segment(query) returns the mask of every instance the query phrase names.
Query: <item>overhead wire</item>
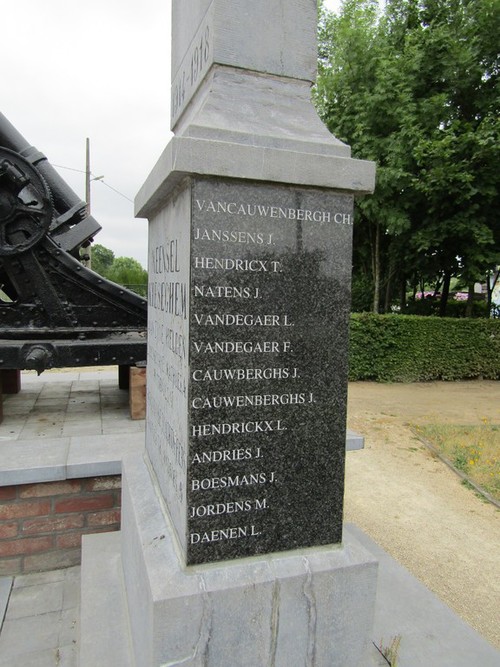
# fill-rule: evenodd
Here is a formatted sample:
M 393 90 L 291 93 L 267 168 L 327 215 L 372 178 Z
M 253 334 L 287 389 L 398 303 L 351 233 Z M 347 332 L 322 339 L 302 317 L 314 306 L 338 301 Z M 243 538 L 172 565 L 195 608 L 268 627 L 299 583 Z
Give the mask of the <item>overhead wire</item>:
M 90 174 L 96 181 L 100 182 L 107 187 L 130 202 L 134 204 L 133 200 L 112 186 L 101 178 L 97 179 L 91 171 Z M 52 164 L 52 166 L 85 174 L 87 172 L 83 170 L 55 164 Z

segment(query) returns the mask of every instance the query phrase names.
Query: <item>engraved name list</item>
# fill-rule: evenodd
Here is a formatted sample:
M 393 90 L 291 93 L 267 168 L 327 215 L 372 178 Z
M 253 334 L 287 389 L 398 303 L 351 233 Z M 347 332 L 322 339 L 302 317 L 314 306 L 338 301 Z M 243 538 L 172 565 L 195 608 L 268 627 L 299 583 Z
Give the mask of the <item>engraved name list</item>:
M 338 431 L 343 415 L 335 413 L 335 400 L 330 397 L 331 384 L 336 381 L 335 354 L 326 347 L 346 331 L 345 308 L 337 308 L 340 280 L 349 280 L 350 265 L 343 249 L 351 246 L 352 208 L 351 197 L 291 188 L 196 179 L 192 184 L 191 204 L 190 349 L 188 402 L 189 416 L 189 440 L 187 490 L 187 541 L 188 563 L 198 563 L 311 546 L 317 542 L 316 530 L 334 508 L 342 480 L 336 478 L 337 465 L 342 456 L 335 442 L 346 435 Z M 155 299 L 176 314 L 183 314 L 183 291 L 181 287 Z M 158 267 L 175 266 L 175 251 L 157 259 Z M 176 352 L 185 350 L 185 341 L 174 336 L 170 341 Z M 309 529 L 303 527 L 302 514 L 306 509 L 314 514 Z M 337 538 L 329 527 L 319 541 L 330 543 Z M 307 485 L 318 488 L 317 497 L 302 497 Z M 344 256 L 337 262 L 337 245 Z M 338 493 L 327 494 L 333 483 Z

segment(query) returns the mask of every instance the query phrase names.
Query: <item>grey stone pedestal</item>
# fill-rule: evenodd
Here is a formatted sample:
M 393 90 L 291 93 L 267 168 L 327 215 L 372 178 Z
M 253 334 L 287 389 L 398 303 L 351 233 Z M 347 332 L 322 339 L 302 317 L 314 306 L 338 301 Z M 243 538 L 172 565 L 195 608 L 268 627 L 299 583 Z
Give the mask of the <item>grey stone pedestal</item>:
M 310 549 L 230 562 L 184 568 L 180 566 L 169 524 L 150 472 L 142 458 L 133 456 L 124 461 L 123 518 L 121 548 L 126 604 L 133 649 L 130 665 L 138 667 L 287 667 L 364 667 L 369 646 L 367 642 L 373 621 L 377 568 L 376 562 L 362 546 L 354 542 L 342 547 Z M 112 654 L 99 663 L 98 638 L 85 631 L 86 639 L 82 648 L 80 667 L 115 667 Z M 97 553 L 110 556 L 98 543 L 104 536 L 92 536 L 95 550 L 88 541 L 83 564 L 83 583 Z M 114 607 L 121 595 L 110 595 L 109 619 L 120 615 Z

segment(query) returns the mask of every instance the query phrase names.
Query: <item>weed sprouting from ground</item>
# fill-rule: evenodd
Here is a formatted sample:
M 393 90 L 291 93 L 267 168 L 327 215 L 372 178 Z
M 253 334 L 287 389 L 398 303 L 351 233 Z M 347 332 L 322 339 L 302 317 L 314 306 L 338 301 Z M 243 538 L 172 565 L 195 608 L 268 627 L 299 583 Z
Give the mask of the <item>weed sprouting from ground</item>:
M 387 661 L 390 667 L 398 667 L 398 656 L 401 640 L 401 635 L 394 636 L 389 645 L 385 646 L 381 641 L 379 649 L 381 653 Z

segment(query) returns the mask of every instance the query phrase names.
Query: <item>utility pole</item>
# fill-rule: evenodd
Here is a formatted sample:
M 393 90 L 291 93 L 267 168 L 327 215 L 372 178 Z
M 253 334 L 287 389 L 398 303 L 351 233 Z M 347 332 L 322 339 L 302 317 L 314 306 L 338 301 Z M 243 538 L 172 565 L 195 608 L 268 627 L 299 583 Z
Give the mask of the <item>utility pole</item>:
M 85 199 L 87 216 L 91 216 L 91 181 L 101 180 L 105 177 L 103 175 L 95 177 L 91 175 L 90 162 L 90 139 L 86 137 L 86 157 L 85 180 Z M 91 246 L 90 241 L 86 246 L 81 248 L 81 260 L 83 265 L 91 269 Z
M 86 137 L 86 158 L 85 181 L 85 200 L 87 207 L 87 215 L 90 216 L 91 212 L 91 193 L 90 182 L 91 178 L 90 161 L 90 139 Z
M 86 156 L 85 179 L 85 193 L 86 211 L 88 217 L 91 213 L 91 190 L 90 183 L 91 179 L 90 160 L 90 139 L 86 137 Z M 83 265 L 90 269 L 91 267 L 91 243 L 88 242 L 80 248 L 80 258 Z

